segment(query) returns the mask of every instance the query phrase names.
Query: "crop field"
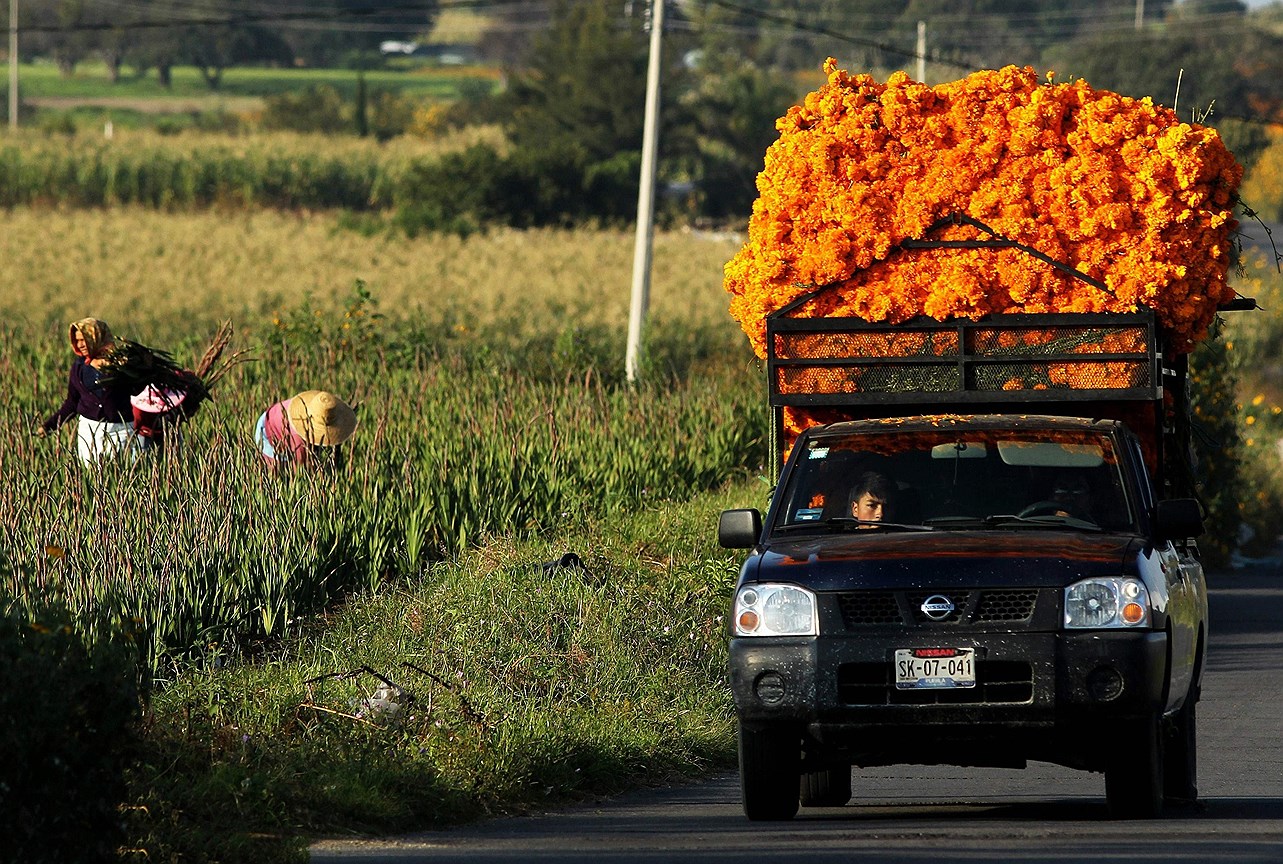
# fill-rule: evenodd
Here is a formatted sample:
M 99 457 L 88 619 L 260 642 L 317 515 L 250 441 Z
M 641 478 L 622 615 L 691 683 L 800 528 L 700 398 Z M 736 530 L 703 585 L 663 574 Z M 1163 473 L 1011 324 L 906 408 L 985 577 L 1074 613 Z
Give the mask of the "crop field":
M 657 244 L 650 346 L 654 379 L 633 390 L 619 387 L 631 263 L 631 236 L 612 232 L 495 233 L 466 239 L 432 238 L 395 243 L 338 230 L 330 217 L 76 211 L 16 211 L 3 215 L 3 256 L 11 289 L 0 303 L 7 324 L 4 404 L 5 544 L 44 590 L 53 583 L 82 609 L 114 597 L 110 605 L 146 622 L 157 661 L 166 651 L 190 649 L 210 627 L 244 627 L 248 634 L 272 635 L 301 608 L 317 608 L 329 596 L 410 572 L 498 532 L 534 535 L 569 515 L 599 514 L 638 500 L 680 498 L 715 486 L 759 456 L 758 392 L 747 354 L 724 315 L 718 269 L 731 241 L 685 234 L 663 235 Z M 62 402 L 67 364 L 66 322 L 89 315 L 105 319 L 121 337 L 169 350 L 189 365 L 221 320 L 232 320 L 246 358 L 214 389 L 214 400 L 191 427 L 182 453 L 92 473 L 80 470 L 68 432 L 44 441 L 31 435 L 40 418 Z M 311 387 L 335 390 L 359 407 L 362 429 L 350 450 L 342 484 L 278 483 L 264 478 L 249 438 L 249 425 L 268 404 Z
M 656 235 L 642 380 L 629 386 L 623 373 L 634 237 L 629 229 L 481 230 L 466 236 L 385 231 L 407 191 L 407 172 L 478 143 L 505 148 L 497 128 L 440 129 L 439 106 L 500 86 L 496 70 L 460 67 L 367 72 L 369 93 L 398 92 L 417 103 L 413 131 L 385 141 L 262 131 L 268 99 L 325 85 L 354 106 L 358 80 L 352 71 L 230 68 L 214 93 L 192 68 L 175 68 L 172 90 L 147 73 L 109 82 L 104 67 L 85 62 L 67 79 L 51 65 L 23 65 L 24 130 L 0 133 L 0 601 L 64 610 L 91 642 L 103 624 L 139 659 L 145 708 L 126 773 L 121 843 L 137 861 L 303 862 L 307 837 L 423 829 L 727 767 L 734 762 L 734 723 L 726 681 L 725 615 L 740 555 L 715 547 L 717 511 L 767 503 L 765 375 L 729 310 L 722 274 L 744 237 L 674 229 Z M 169 452 L 87 468 L 78 462 L 71 426 L 44 438 L 35 431 L 67 393 L 68 322 L 90 315 L 192 367 L 223 321 L 234 327 L 225 373 Z M 1226 518 L 1254 526 L 1256 551 L 1270 549 L 1283 528 L 1282 377 L 1277 366 L 1283 281 L 1269 259 L 1254 255 L 1232 281 L 1265 310 L 1227 316 L 1204 377 L 1192 361 L 1206 435 L 1244 465 L 1242 487 L 1224 491 Z M 310 472 L 271 475 L 252 443 L 252 423 L 268 405 L 313 387 L 336 391 L 358 411 L 355 437 Z M 75 713 L 41 706 L 53 729 Z M 46 782 L 51 813 L 67 809 Z M 373 708 L 380 685 L 395 708 Z M 11 716 L 32 716 L 19 692 Z
M 64 605 L 83 622 L 102 621 L 135 640 L 151 694 L 141 757 L 130 773 L 127 843 L 153 860 L 298 860 L 301 839 L 317 833 L 390 830 L 445 823 L 727 763 L 732 743 L 720 625 L 735 563 L 711 541 L 718 508 L 761 503 L 765 428 L 761 373 L 727 311 L 720 270 L 737 239 L 676 231 L 657 236 L 644 378 L 633 388 L 622 380 L 633 240 L 628 232 L 576 230 L 388 240 L 340 228 L 338 215 L 17 208 L 0 212 L 0 260 L 4 261 L 0 426 L 0 593 L 31 603 Z M 91 315 L 108 321 L 117 335 L 165 350 L 192 366 L 221 321 L 231 320 L 236 332 L 225 356 L 245 351 L 166 455 L 85 468 L 77 460 L 70 426 L 45 439 L 33 433 L 66 393 L 68 321 Z M 266 405 L 309 387 L 332 389 L 355 405 L 361 426 L 341 457 L 299 476 L 271 476 L 259 462 L 250 427 Z M 361 716 L 355 707 L 379 682 L 362 668 L 384 675 L 417 695 L 413 710 L 390 728 Z M 579 553 L 584 568 L 543 567 L 569 550 Z
M 0 205 L 107 206 L 138 204 L 170 211 L 211 206 L 243 209 L 263 206 L 290 209 L 380 209 L 394 204 L 405 173 L 410 167 L 477 144 L 503 145 L 498 130 L 483 126 L 426 139 L 406 135 L 380 145 L 372 139 L 295 134 L 280 132 L 243 136 L 203 132 L 168 135 L 142 129 L 121 130 L 108 139 L 97 133 L 69 136 L 27 131 L 0 137 Z

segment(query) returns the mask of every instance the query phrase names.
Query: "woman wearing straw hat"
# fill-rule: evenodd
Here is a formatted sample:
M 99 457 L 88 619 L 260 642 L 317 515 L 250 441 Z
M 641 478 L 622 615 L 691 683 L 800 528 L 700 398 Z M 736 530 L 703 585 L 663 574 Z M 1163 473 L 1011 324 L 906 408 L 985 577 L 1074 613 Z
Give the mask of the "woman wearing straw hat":
M 337 447 L 352 435 L 357 425 L 356 415 L 353 409 L 333 393 L 322 390 L 308 390 L 273 405 L 260 415 L 256 423 L 254 437 L 267 464 L 274 468 L 282 464 L 306 464 L 312 461 L 317 447 Z
M 125 453 L 136 454 L 142 446 L 134 431 L 129 391 L 121 382 L 106 380 L 111 353 L 116 343 L 107 322 L 92 318 L 84 318 L 69 324 L 68 336 L 75 358 L 70 369 L 67 396 L 62 405 L 42 423 L 39 433 L 46 436 L 73 418 L 77 418 L 77 452 L 83 463 L 92 464 L 104 457 Z

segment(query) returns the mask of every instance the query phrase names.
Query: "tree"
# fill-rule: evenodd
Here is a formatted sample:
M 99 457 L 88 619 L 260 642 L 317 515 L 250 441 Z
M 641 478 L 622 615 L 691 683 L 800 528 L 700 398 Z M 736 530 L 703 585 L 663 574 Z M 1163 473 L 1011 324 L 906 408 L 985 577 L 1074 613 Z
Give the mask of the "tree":
M 694 126 L 696 137 L 694 155 L 688 170 L 696 188 L 695 209 L 700 215 L 716 219 L 746 219 L 757 194 L 755 178 L 762 169 L 766 150 L 779 137 L 774 123 L 800 96 L 792 79 L 782 73 L 759 69 L 744 62 L 738 69 L 703 78 L 698 88 L 689 92 L 683 100 Z
M 59 29 L 50 33 L 50 49 L 56 64 L 64 76 L 73 75 L 76 65 L 91 52 L 93 40 L 87 28 L 91 22 L 91 3 L 87 0 L 58 0 L 50 5 L 48 20 Z
M 306 7 L 316 16 L 313 20 L 302 22 L 286 22 L 282 29 L 285 39 L 297 55 L 313 66 L 340 66 L 368 68 L 379 58 L 379 45 L 386 40 L 409 41 L 430 33 L 440 9 L 437 0 L 315 0 Z
M 128 53 L 128 60 L 135 65 L 140 74 L 151 68 L 156 68 L 159 83 L 167 89 L 172 88 L 172 68 L 180 62 L 183 43 L 181 30 L 176 27 L 157 27 L 149 29 L 135 40 Z M 154 21 L 176 21 L 181 19 L 185 5 L 182 0 L 147 0 L 145 8 Z
M 228 68 L 248 62 L 272 62 L 287 66 L 293 57 L 287 44 L 275 33 L 259 26 L 233 23 L 225 24 L 201 24 L 183 28 L 180 43 L 182 57 L 200 70 L 203 78 L 211 90 L 217 90 L 221 83 L 223 73 Z M 230 15 L 227 20 L 236 21 Z
M 1283 38 L 1255 27 L 1243 16 L 1227 16 L 1213 26 L 1206 20 L 1173 20 L 1162 29 L 1148 28 L 1142 31 L 1114 31 L 1073 41 L 1046 54 L 1044 59 L 1099 87 L 1136 97 L 1151 96 L 1158 104 L 1175 105 L 1185 118 L 1213 123 L 1217 117 L 1259 118 L 1277 120 L 1283 118 Z
M 490 23 L 479 39 L 478 48 L 483 58 L 510 68 L 523 67 L 528 61 L 536 34 L 546 30 L 550 21 L 547 3 L 542 0 L 517 0 L 513 3 L 497 5 L 489 17 Z
M 576 154 L 588 163 L 604 160 L 623 150 L 641 151 L 647 48 L 638 17 L 620 18 L 621 5 L 610 0 L 556 0 L 551 28 L 535 41 L 528 67 L 513 74 L 506 100 L 512 109 L 507 131 L 517 148 Z

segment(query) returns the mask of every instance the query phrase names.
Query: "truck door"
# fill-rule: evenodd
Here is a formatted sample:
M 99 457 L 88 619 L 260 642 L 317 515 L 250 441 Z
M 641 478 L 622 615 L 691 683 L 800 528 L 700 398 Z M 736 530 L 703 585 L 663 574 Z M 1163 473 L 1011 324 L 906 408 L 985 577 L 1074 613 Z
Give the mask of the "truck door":
M 1194 668 L 1198 622 L 1203 614 L 1200 610 L 1203 580 L 1202 568 L 1191 540 L 1154 540 L 1153 547 L 1161 567 L 1168 599 L 1167 606 L 1170 666 L 1168 695 L 1169 705 L 1182 698 L 1189 688 Z M 1150 476 L 1142 457 L 1138 439 L 1128 435 L 1130 458 L 1142 490 L 1141 501 L 1152 519 L 1157 500 Z

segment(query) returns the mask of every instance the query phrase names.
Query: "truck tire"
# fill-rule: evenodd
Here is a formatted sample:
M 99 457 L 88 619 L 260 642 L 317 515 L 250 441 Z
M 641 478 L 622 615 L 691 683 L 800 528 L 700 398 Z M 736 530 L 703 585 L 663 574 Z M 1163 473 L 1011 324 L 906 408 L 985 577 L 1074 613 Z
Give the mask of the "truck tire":
M 851 766 L 841 766 L 820 771 L 804 773 L 801 778 L 800 789 L 800 803 L 802 807 L 841 807 L 848 803 L 852 794 Z
M 1156 715 L 1137 722 L 1120 726 L 1114 734 L 1119 743 L 1118 748 L 1105 771 L 1106 798 L 1110 817 L 1116 819 L 1143 819 L 1156 818 L 1162 814 L 1164 798 L 1164 741 L 1160 726 L 1160 718 Z
M 799 791 L 801 776 L 801 738 L 795 729 L 787 726 L 773 726 L 751 727 L 741 723 L 739 727 L 739 761 L 743 809 L 747 818 L 753 821 L 787 821 L 795 816 L 799 807 Z
M 1197 779 L 1196 700 L 1191 692 L 1182 708 L 1176 714 L 1166 732 L 1164 758 L 1164 798 L 1168 803 L 1187 804 L 1195 802 L 1198 796 Z

